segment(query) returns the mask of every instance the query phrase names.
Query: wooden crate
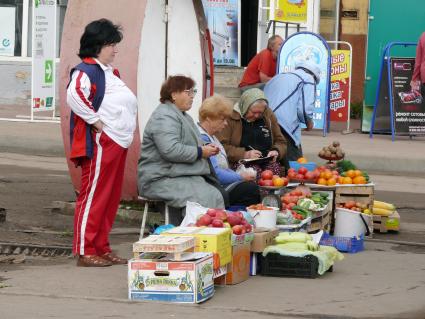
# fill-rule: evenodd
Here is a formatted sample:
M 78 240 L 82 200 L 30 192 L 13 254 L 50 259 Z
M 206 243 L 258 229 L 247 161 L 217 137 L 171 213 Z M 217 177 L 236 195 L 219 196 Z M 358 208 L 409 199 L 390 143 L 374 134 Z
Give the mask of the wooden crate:
M 400 216 L 399 214 L 396 210 L 392 215 L 388 216 L 373 215 L 373 224 L 374 230 L 375 230 L 381 233 L 385 233 L 389 231 L 399 231 L 400 227 Z
M 135 258 L 137 258 L 141 252 L 158 252 L 171 253 L 175 255 L 176 260 L 180 259 L 182 253 L 195 247 L 195 238 L 191 237 L 175 236 L 176 237 L 156 235 L 152 235 L 142 239 L 137 242 L 133 243 L 133 253 Z
M 330 231 L 331 220 L 332 208 L 332 203 L 330 202 L 325 209 L 325 210 L 322 211 L 320 215 L 313 217 L 311 223 L 307 228 L 307 232 L 310 233 L 315 233 L 321 230 Z
M 335 191 L 335 205 L 345 203 L 349 200 L 362 203 L 367 205 L 367 208 L 372 212 L 374 197 L 374 184 L 368 185 L 353 185 L 347 186 L 341 185 L 337 185 Z M 370 238 L 372 235 L 374 227 L 372 218 L 370 219 L 369 230 L 371 234 Z M 334 219 L 332 225 L 332 231 L 334 227 Z

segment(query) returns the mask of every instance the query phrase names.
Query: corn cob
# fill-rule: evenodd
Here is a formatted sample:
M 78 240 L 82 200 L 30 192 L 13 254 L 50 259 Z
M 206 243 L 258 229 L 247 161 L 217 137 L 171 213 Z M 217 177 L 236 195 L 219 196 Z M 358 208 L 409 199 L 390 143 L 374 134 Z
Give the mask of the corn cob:
M 373 207 L 373 211 L 372 209 L 374 215 L 387 216 L 391 215 L 395 211 L 389 210 L 382 208 Z
M 396 209 L 396 208 L 393 204 L 380 201 L 378 201 L 374 200 L 373 204 L 373 208 L 380 208 L 392 211 L 395 211 Z

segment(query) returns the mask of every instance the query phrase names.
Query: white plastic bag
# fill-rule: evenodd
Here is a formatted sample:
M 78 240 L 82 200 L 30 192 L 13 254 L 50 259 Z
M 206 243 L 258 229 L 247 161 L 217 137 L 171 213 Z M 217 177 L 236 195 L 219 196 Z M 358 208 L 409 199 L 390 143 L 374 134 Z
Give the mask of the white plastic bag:
M 208 209 L 199 204 L 195 202 L 187 201 L 186 206 L 186 213 L 184 218 L 181 224 L 181 226 L 187 226 L 191 224 L 195 224 L 197 220 L 197 217 L 201 215 L 206 213 Z
M 242 176 L 247 175 L 252 176 L 250 177 L 255 178 L 257 174 L 254 168 L 250 167 L 246 168 L 244 164 L 240 164 L 235 172 Z

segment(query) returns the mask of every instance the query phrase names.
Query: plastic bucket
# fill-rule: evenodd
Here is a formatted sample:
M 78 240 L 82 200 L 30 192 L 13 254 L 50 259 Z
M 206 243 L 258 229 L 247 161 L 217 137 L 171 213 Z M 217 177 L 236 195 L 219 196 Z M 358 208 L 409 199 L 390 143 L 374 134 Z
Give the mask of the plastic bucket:
M 277 217 L 277 213 L 278 209 L 273 207 L 273 209 L 267 210 L 262 210 L 248 209 L 248 211 L 254 220 L 255 224 L 255 227 L 261 227 L 270 229 L 272 228 L 276 228 Z
M 368 224 L 370 226 L 371 219 L 371 215 L 364 214 L 359 212 L 341 208 L 336 208 L 335 213 L 335 221 L 334 236 L 347 237 L 360 236 L 369 234 Z

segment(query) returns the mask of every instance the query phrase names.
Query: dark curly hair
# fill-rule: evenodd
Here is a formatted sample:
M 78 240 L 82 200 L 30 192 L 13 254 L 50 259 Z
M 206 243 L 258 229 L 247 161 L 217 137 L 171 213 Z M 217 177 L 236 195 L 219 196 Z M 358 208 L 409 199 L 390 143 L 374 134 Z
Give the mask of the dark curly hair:
M 91 22 L 86 26 L 83 34 L 80 39 L 80 48 L 78 56 L 82 59 L 89 57 L 97 57 L 104 46 L 118 43 L 122 40 L 123 36 L 121 30 L 122 30 L 121 26 L 113 24 L 110 20 L 106 19 L 100 19 Z

